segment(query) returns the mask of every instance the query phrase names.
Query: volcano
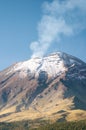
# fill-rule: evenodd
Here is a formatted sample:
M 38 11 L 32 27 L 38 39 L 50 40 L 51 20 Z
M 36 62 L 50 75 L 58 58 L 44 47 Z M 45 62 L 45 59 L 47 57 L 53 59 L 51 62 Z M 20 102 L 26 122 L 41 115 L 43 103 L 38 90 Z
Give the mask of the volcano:
M 65 121 L 77 120 L 86 119 L 86 63 L 75 57 L 65 53 L 61 52 L 58 52 L 51 54 L 42 58 L 36 57 L 26 61 L 17 63 L 4 70 L 0 72 L 0 122 L 8 122 L 26 120 L 33 120 L 37 119 L 62 121 L 67 120 Z

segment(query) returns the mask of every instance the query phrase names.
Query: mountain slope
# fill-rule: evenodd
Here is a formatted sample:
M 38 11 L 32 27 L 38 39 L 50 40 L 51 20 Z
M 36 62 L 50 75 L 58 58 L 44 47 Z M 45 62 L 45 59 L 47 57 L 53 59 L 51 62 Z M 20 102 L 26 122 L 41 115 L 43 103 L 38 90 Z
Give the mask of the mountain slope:
M 58 52 L 50 55 L 46 57 L 40 58 L 34 58 L 24 62 L 17 63 L 8 68 L 1 72 L 0 73 L 0 121 L 10 121 L 25 120 L 30 119 L 28 120 L 40 118 L 41 119 L 49 119 L 62 121 L 65 120 L 75 120 L 83 118 L 86 118 L 86 67 L 86 63 L 85 63 L 77 58 L 76 58 L 65 53 Z

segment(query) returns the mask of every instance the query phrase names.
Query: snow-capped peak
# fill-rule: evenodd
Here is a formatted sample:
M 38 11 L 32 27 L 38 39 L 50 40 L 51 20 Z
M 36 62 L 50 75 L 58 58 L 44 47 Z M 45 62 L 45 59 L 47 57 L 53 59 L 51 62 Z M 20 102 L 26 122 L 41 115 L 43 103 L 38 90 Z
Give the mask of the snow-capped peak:
M 37 58 L 39 57 L 33 58 L 32 59 L 22 62 L 20 62 L 14 65 L 14 66 L 10 71 L 10 72 L 14 72 L 19 71 L 21 76 L 27 76 L 28 73 L 35 73 L 33 74 L 37 75 L 41 72 L 39 71 L 43 71 L 47 72 L 47 74 L 54 77 L 63 73 L 67 70 L 67 66 L 65 65 L 71 65 L 75 63 L 75 61 L 74 57 L 71 56 L 61 52 L 57 52 L 55 53 L 54 53 L 42 58 Z

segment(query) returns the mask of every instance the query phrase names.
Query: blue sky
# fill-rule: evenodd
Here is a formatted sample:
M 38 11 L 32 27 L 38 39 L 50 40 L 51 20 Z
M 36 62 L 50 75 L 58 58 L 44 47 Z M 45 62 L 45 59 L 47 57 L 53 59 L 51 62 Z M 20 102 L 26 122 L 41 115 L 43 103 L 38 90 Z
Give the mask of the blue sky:
M 2 70 L 7 67 L 16 62 L 23 61 L 28 59 L 32 56 L 37 56 L 41 55 L 42 56 L 55 51 L 62 51 L 68 53 L 77 57 L 85 61 L 86 63 L 86 42 L 85 44 L 86 38 L 86 19 L 85 0 L 82 0 L 82 4 L 80 0 L 76 0 L 76 2 L 75 3 L 70 0 L 69 0 L 70 2 L 69 3 L 64 0 L 46 0 L 46 3 L 45 0 L 0 0 L 0 70 Z

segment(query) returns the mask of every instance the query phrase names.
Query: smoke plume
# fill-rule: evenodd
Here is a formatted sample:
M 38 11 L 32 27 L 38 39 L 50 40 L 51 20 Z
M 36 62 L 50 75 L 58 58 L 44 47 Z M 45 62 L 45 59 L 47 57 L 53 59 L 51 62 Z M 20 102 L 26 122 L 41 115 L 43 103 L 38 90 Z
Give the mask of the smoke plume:
M 48 49 L 51 46 L 52 42 L 53 44 L 56 40 L 58 44 L 58 42 L 61 38 L 61 35 L 67 36 L 71 36 L 81 31 L 86 28 L 86 0 L 54 0 L 51 2 L 47 2 L 47 1 L 43 3 L 42 7 L 43 11 L 43 15 L 41 20 L 39 21 L 37 29 L 38 33 L 38 39 L 30 44 L 30 48 L 32 51 L 32 57 L 42 56 L 46 53 Z

